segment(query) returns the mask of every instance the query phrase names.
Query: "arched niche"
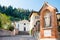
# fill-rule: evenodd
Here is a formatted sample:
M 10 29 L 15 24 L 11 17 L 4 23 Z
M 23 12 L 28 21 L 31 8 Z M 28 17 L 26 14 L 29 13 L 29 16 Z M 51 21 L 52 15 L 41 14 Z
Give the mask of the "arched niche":
M 48 27 L 46 28 L 54 26 L 55 23 L 54 22 L 56 15 L 54 10 L 51 10 L 47 8 L 42 10 L 41 9 L 40 16 L 40 26 L 44 27 L 42 28 Z
M 36 23 L 37 30 L 39 33 L 40 29 L 40 23 L 39 19 Z
M 48 10 L 46 10 L 43 16 L 44 22 L 44 27 L 51 27 L 51 12 Z

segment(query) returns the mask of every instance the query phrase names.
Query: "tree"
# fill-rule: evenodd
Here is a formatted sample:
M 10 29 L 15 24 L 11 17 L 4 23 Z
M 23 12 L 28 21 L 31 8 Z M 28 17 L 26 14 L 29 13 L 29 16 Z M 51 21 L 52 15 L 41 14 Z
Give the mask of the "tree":
M 1 27 L 2 24 L 1 23 L 1 18 L 0 21 L 0 29 Z
M 10 20 L 12 21 L 17 20 L 15 21 L 19 20 L 23 20 L 25 18 L 27 20 L 29 20 L 29 14 L 32 12 L 30 11 L 27 9 L 28 10 L 21 8 L 14 8 L 11 6 L 5 7 L 7 6 L 1 6 L 0 4 L 0 10 L 1 14 L 7 14 L 5 15 L 10 16 Z
M 12 26 L 8 28 L 10 29 L 8 30 L 13 31 L 14 29 L 14 27 Z
M 0 24 L 1 28 L 6 29 L 8 29 L 9 25 L 10 27 L 11 22 L 8 15 L 7 17 L 5 14 L 1 14 L 0 12 Z

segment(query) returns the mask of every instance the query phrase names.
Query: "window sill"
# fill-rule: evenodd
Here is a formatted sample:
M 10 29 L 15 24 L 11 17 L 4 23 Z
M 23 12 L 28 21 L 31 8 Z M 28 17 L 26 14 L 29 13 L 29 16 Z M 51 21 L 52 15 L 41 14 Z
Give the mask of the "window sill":
M 51 29 L 53 27 L 44 27 L 46 28 L 42 28 L 45 29 Z

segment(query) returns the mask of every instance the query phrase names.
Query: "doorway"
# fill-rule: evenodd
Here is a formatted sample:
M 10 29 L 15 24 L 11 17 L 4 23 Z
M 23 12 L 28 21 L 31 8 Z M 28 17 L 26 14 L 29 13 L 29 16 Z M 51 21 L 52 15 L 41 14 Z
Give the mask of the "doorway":
M 26 27 L 24 27 L 24 31 L 26 31 Z

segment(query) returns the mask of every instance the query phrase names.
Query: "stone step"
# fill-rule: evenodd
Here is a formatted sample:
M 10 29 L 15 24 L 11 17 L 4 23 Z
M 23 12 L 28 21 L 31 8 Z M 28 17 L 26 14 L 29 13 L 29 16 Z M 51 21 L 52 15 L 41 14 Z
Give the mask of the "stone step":
M 19 31 L 18 35 L 29 35 L 29 33 L 25 31 Z

